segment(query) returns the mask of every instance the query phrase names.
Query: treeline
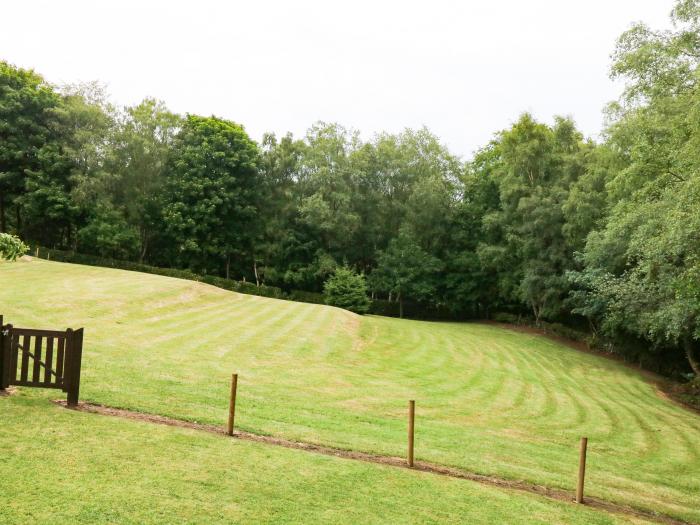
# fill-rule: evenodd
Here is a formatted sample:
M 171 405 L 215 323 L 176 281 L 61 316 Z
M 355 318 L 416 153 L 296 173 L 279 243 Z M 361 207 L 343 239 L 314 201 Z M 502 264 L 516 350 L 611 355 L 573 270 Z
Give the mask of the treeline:
M 674 31 L 657 32 L 638 24 L 621 36 L 613 56 L 612 75 L 627 82 L 622 97 L 608 108 L 608 125 L 601 143 L 585 139 L 568 117 L 542 124 L 526 113 L 466 162 L 452 154 L 426 129 L 380 134 L 368 141 L 341 125 L 318 122 L 301 138 L 267 136 L 257 145 L 238 124 L 220 118 L 173 114 L 160 102 L 148 98 L 134 107 L 114 108 L 97 85 L 53 87 L 36 73 L 0 62 L 0 230 L 16 233 L 27 242 L 84 253 L 309 292 L 319 292 L 339 266 L 365 276 L 372 298 L 459 318 L 486 318 L 498 312 L 587 328 L 600 343 L 646 366 L 671 372 L 700 371 L 697 346 L 700 334 L 700 96 L 698 81 L 700 54 L 700 8 L 695 0 L 682 0 L 673 11 Z

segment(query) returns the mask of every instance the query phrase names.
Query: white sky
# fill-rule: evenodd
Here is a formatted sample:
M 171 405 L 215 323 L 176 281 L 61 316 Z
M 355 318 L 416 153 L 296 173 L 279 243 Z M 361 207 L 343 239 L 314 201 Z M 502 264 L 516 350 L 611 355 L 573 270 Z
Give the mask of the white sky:
M 0 58 L 23 67 L 32 67 L 54 83 L 98 80 L 106 83 L 115 103 L 132 104 L 149 95 L 165 101 L 172 111 L 221 116 L 241 123 L 256 141 L 265 131 L 302 133 L 316 120 L 334 121 L 359 129 L 367 139 L 375 132 L 427 125 L 455 153 L 467 157 L 525 110 L 548 122 L 556 114 L 572 115 L 585 134 L 595 137 L 601 129 L 603 105 L 618 96 L 621 87 L 608 79 L 609 58 L 617 36 L 635 21 L 643 21 L 656 28 L 667 27 L 672 0 L 594 0 L 332 1 L 91 1 L 4 1 L 0 9 Z

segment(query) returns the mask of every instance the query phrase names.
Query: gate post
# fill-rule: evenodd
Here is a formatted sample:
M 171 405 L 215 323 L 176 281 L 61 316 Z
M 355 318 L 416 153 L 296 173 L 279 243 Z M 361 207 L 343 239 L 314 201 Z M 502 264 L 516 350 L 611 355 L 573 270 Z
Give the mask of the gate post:
M 10 379 L 11 347 L 11 339 L 12 325 L 3 326 L 2 323 L 3 319 L 0 315 L 0 390 L 5 390 L 9 385 Z
M 68 372 L 67 405 L 73 407 L 77 406 L 79 398 L 82 353 L 83 331 L 83 327 L 75 331 L 69 328 L 66 332 L 66 341 L 68 348 Z
M 5 382 L 5 346 L 4 341 L 5 337 L 4 332 L 3 317 L 4 316 L 0 315 L 0 391 L 4 391 L 6 389 Z

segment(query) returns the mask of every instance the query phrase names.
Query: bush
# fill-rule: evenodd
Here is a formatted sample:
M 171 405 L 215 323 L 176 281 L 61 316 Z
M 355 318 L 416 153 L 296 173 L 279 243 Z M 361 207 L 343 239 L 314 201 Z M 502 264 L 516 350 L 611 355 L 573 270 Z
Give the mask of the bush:
M 364 275 L 359 275 L 348 268 L 339 267 L 324 285 L 324 294 L 326 304 L 346 309 L 356 313 L 363 314 L 369 310 L 370 304 L 370 300 L 367 294 L 367 287 Z
M 19 237 L 6 233 L 0 233 L 0 259 L 4 259 L 10 261 L 14 261 L 28 252 L 28 246 L 21 241 Z

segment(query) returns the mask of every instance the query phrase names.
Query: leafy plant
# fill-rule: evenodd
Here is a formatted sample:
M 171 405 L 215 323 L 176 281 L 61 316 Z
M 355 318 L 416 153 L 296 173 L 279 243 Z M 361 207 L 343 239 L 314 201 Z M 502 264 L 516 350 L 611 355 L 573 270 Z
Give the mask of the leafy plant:
M 0 233 L 0 259 L 4 259 L 9 261 L 13 261 L 27 253 L 28 249 L 29 249 L 27 245 L 23 243 L 19 237 L 6 233 Z

